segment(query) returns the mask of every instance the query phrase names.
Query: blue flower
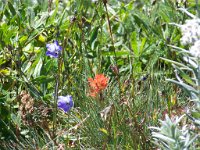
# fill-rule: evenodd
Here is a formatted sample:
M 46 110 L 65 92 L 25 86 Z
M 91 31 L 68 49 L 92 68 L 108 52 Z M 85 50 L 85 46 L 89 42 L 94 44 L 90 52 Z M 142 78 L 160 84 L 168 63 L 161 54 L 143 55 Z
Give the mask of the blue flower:
M 58 41 L 54 41 L 54 43 L 48 44 L 46 44 L 46 46 L 47 50 L 46 55 L 51 57 L 58 58 L 59 53 L 61 52 L 62 48 L 59 44 Z
M 70 95 L 66 95 L 68 96 L 59 96 L 58 99 L 58 108 L 63 109 L 64 112 L 69 112 L 69 110 L 73 107 L 74 103 L 72 99 L 72 96 Z

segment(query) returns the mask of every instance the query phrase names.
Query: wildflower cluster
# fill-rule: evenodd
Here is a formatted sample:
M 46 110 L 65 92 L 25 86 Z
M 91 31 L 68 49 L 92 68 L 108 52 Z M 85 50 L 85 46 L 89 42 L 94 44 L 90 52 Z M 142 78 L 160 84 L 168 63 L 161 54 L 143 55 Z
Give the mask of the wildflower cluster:
M 184 45 L 190 45 L 190 49 L 189 50 L 192 56 L 199 58 L 200 58 L 200 19 L 194 16 L 188 12 L 187 13 L 192 17 L 193 17 L 192 19 L 188 20 L 186 20 L 186 23 L 182 25 L 177 25 L 180 27 L 182 34 L 181 43 Z
M 72 96 L 70 95 L 66 95 L 68 96 L 59 96 L 58 98 L 58 102 L 57 104 L 58 108 L 62 109 L 65 112 L 69 112 L 71 108 L 72 108 L 74 104 L 72 98 Z M 62 48 L 59 44 L 58 41 L 54 41 L 54 43 L 48 44 L 46 44 L 47 52 L 46 50 L 46 55 L 54 58 L 58 58 L 59 55 L 62 50 Z
M 193 19 L 189 20 L 188 21 L 187 19 L 185 24 L 180 26 L 181 28 L 180 27 L 182 34 L 181 42 L 183 45 L 192 44 L 190 45 L 196 44 L 194 43 L 200 40 L 200 19 L 196 18 Z
M 90 94 L 88 94 L 92 97 L 96 97 L 96 95 L 106 88 L 108 83 L 108 81 L 109 79 L 102 74 L 99 74 L 95 76 L 94 79 L 90 78 L 88 78 L 89 85 L 90 89 Z

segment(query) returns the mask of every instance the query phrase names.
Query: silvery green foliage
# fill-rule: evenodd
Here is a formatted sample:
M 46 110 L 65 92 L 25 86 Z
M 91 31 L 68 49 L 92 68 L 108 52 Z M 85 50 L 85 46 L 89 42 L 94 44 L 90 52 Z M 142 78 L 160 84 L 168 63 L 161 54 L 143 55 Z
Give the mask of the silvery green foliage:
M 170 45 L 169 46 L 177 50 L 182 53 L 184 54 L 183 59 L 186 63 L 186 65 L 182 63 L 177 62 L 166 59 L 164 60 L 171 62 L 173 66 L 175 69 L 176 80 L 170 79 L 166 79 L 169 81 L 181 86 L 182 87 L 191 95 L 191 101 L 195 103 L 195 107 L 192 108 L 194 109 L 190 111 L 191 114 L 195 111 L 197 117 L 196 118 L 197 122 L 200 122 L 200 87 L 199 89 L 200 83 L 200 19 L 194 15 L 190 13 L 185 9 L 181 8 L 180 10 L 187 14 L 192 19 L 186 20 L 185 24 L 181 25 L 173 23 L 171 23 L 179 27 L 182 33 L 181 43 L 184 45 L 188 45 L 189 46 L 189 50 L 188 50 Z
M 194 105 L 187 110 L 186 115 L 192 122 L 195 126 L 196 131 L 191 132 L 188 128 L 189 125 L 186 122 L 186 125 L 179 126 L 179 123 L 183 116 L 179 117 L 176 116 L 175 120 L 173 122 L 167 115 L 164 121 L 160 121 L 161 123 L 161 127 L 151 127 L 151 129 L 156 129 L 152 133 L 153 138 L 155 143 L 161 148 L 168 150 L 183 150 L 196 149 L 195 146 L 200 144 L 198 140 L 196 140 L 200 135 L 198 131 L 200 128 L 200 70 L 200 19 L 195 16 L 184 9 L 179 9 L 193 19 L 186 20 L 185 24 L 181 25 L 174 23 L 170 23 L 179 27 L 182 33 L 181 44 L 190 46 L 188 50 L 178 47 L 172 45 L 168 45 L 172 48 L 183 54 L 183 60 L 187 64 L 178 62 L 163 58 L 160 58 L 171 63 L 175 70 L 176 80 L 172 79 L 167 79 L 167 81 L 171 82 L 178 85 L 184 89 L 190 96 L 190 100 Z
M 182 36 L 181 41 L 183 45 L 187 45 L 189 46 L 189 50 L 181 49 L 183 48 L 175 47 L 171 46 L 171 47 L 176 49 L 184 54 L 183 59 L 186 63 L 186 65 L 181 63 L 176 62 L 172 62 L 173 66 L 175 69 L 176 80 L 168 79 L 168 81 L 170 81 L 183 87 L 191 96 L 191 101 L 194 102 L 195 106 L 188 112 L 188 115 L 199 127 L 200 123 L 200 87 L 200 37 L 200 19 L 186 10 L 184 9 L 179 9 L 182 11 L 192 18 L 193 19 L 187 20 L 186 19 L 186 23 L 182 25 L 176 25 L 181 28 L 180 29 L 182 33 Z M 190 72 L 190 76 L 189 74 L 185 72 Z
M 179 117 L 175 117 L 173 120 L 168 117 L 170 116 L 166 115 L 164 121 L 160 120 L 161 126 L 162 127 L 151 127 L 149 128 L 153 130 L 152 135 L 153 139 L 155 144 L 161 148 L 165 150 L 190 150 L 195 149 L 195 147 L 193 144 L 193 143 L 196 139 L 199 136 L 197 135 L 193 137 L 192 138 L 186 125 L 182 127 L 180 126 L 179 125 L 180 121 L 182 120 L 184 116 Z

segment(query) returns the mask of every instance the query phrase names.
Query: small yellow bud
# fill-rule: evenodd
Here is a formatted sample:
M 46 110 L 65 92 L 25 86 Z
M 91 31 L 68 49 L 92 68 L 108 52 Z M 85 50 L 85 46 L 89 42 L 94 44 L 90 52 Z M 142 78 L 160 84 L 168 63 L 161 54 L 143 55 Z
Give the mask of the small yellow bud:
M 43 43 L 46 42 L 46 37 L 41 34 L 40 34 L 38 38 L 39 41 Z

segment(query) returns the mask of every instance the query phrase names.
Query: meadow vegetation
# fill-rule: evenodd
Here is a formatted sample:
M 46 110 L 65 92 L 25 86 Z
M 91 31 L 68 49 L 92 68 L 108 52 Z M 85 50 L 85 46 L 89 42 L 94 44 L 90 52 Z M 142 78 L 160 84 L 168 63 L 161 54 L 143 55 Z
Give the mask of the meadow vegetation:
M 200 145 L 199 135 L 200 131 L 200 51 L 200 22 L 198 18 L 200 12 L 198 0 L 91 0 L 0 0 L 0 149 L 4 150 L 33 149 L 57 149 L 61 150 L 68 149 L 89 149 L 140 150 L 162 149 L 169 150 L 183 150 L 198 149 Z M 191 23 L 187 20 L 196 20 Z

